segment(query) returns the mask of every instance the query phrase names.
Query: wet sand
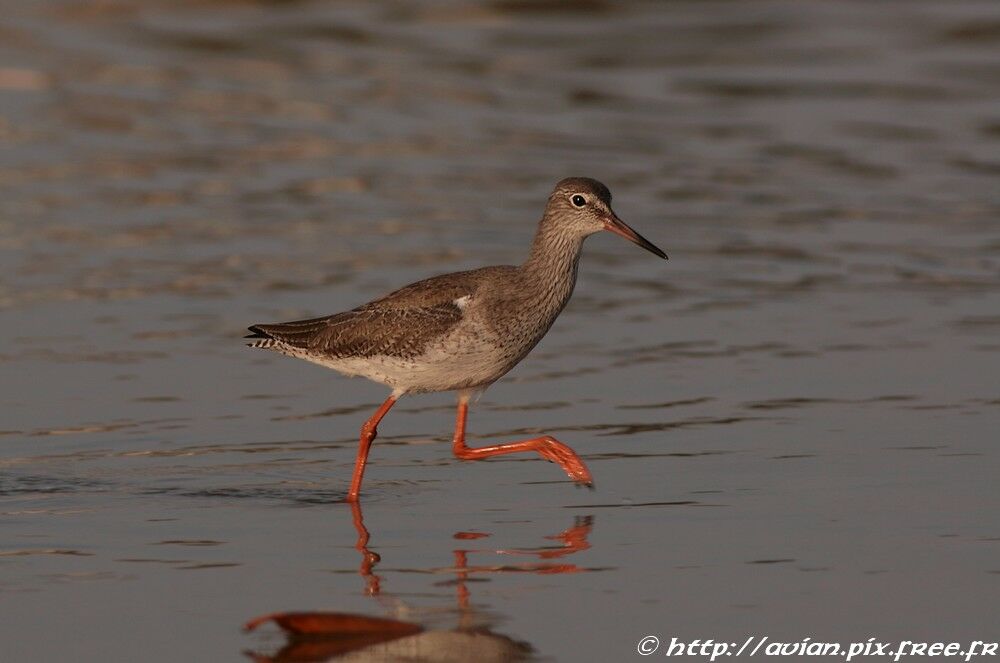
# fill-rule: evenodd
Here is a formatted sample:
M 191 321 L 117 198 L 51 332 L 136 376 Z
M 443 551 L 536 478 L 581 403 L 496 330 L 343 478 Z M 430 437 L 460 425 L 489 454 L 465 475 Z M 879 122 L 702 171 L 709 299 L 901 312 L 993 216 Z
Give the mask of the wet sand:
M 276 611 L 330 610 L 404 619 L 438 630 L 479 628 L 543 661 L 624 660 L 644 635 L 740 641 L 753 634 L 779 639 L 961 641 L 993 639 L 1000 594 L 1000 379 L 1000 82 L 996 61 L 1000 8 L 992 2 L 624 2 L 399 4 L 112 1 L 8 3 L 0 29 L 0 304 L 7 337 L 0 351 L 0 491 L 4 495 L 0 629 L 5 661 L 235 661 L 282 646 L 275 628 L 242 634 L 247 619 Z M 542 345 L 472 409 L 471 444 L 550 432 L 575 448 L 595 472 L 596 491 L 576 490 L 554 466 L 528 456 L 464 464 L 450 457 L 451 395 L 406 398 L 380 426 L 361 507 L 376 562 L 368 569 L 346 494 L 359 426 L 386 394 L 381 387 L 242 345 L 248 323 L 334 313 L 433 273 L 521 260 L 552 183 L 571 174 L 607 181 L 621 217 L 671 254 L 665 263 L 612 236 L 589 239 L 575 296 Z

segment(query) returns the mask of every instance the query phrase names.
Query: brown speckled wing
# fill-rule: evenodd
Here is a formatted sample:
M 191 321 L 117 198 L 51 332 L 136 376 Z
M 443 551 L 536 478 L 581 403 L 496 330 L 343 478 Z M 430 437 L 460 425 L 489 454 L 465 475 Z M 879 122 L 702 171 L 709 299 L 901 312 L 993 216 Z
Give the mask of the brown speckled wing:
M 333 358 L 366 357 L 381 355 L 409 358 L 421 355 L 428 345 L 454 328 L 462 320 L 463 310 L 454 301 L 463 297 L 473 296 L 482 279 L 497 267 L 434 277 L 409 285 L 382 298 L 346 312 L 320 318 L 273 324 L 258 324 L 249 328 L 253 334 L 250 338 L 265 339 L 253 345 L 272 348 L 275 344 L 283 344 L 309 353 Z
M 311 348 L 327 356 L 342 357 L 368 357 L 380 355 L 409 358 L 421 355 L 428 345 L 451 330 L 462 319 L 462 311 L 453 301 L 430 306 L 395 308 L 369 305 L 356 310 L 330 317 L 327 327 L 316 335 Z
M 415 308 L 393 309 L 368 305 L 354 310 L 322 318 L 283 323 L 254 325 L 250 330 L 266 338 L 311 354 L 333 358 L 366 357 L 381 355 L 408 358 L 420 355 L 428 343 L 445 334 L 461 320 L 462 310 L 452 302 L 434 306 Z

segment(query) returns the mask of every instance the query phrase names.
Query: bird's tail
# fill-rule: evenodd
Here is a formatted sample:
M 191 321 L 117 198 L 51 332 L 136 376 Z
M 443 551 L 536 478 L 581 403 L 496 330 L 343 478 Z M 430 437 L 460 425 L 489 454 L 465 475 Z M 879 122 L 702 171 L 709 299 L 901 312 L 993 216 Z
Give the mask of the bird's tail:
M 247 328 L 252 333 L 245 336 L 244 339 L 255 339 L 251 342 L 247 343 L 247 347 L 269 349 L 275 347 L 279 342 L 259 325 L 253 325 Z
M 329 327 L 331 322 L 346 317 L 353 316 L 353 311 L 342 314 L 288 322 L 268 324 L 258 323 L 247 328 L 251 333 L 244 338 L 255 340 L 248 346 L 259 348 L 273 348 L 280 349 L 284 348 L 309 349 L 315 340 L 317 334 Z

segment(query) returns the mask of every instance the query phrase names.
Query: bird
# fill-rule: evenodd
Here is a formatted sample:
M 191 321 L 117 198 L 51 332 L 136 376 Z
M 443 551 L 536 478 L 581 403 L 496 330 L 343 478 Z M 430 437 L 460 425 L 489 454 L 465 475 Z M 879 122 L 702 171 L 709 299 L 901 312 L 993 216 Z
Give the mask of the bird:
M 457 412 L 452 445 L 453 454 L 461 460 L 476 460 L 513 453 L 534 452 L 555 463 L 578 485 L 593 487 L 593 476 L 581 458 L 568 446 L 549 435 L 482 447 L 468 447 L 465 438 L 469 401 L 514 368 L 546 334 L 571 297 L 576 281 L 584 239 L 603 230 L 616 234 L 666 260 L 668 255 L 625 223 L 612 211 L 610 189 L 593 178 L 571 177 L 558 182 L 549 196 L 526 259 L 519 265 L 492 266 L 441 275 L 418 281 L 346 312 L 310 319 L 248 326 L 248 347 L 271 350 L 330 368 L 348 376 L 362 376 L 392 389 L 390 395 L 361 427 L 358 451 L 346 501 L 358 502 L 367 459 L 381 421 L 397 401 L 405 395 L 436 392 L 456 392 Z

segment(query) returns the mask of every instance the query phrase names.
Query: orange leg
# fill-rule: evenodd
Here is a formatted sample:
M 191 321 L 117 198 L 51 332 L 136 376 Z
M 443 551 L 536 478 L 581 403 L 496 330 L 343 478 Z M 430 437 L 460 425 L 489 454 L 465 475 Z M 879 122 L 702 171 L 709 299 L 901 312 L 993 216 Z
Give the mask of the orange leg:
M 459 399 L 455 431 L 453 441 L 453 451 L 455 456 L 464 460 L 477 460 L 493 456 L 522 452 L 536 452 L 544 458 L 560 465 L 569 477 L 577 483 L 589 486 L 593 485 L 592 475 L 578 455 L 569 447 L 548 435 L 519 441 L 479 448 L 468 448 L 465 443 L 465 434 L 468 405 L 468 398 L 463 395 Z
M 365 467 L 371 444 L 377 435 L 377 426 L 396 401 L 395 396 L 390 396 L 361 428 L 359 447 L 350 489 L 346 499 L 350 503 L 358 500 Z

